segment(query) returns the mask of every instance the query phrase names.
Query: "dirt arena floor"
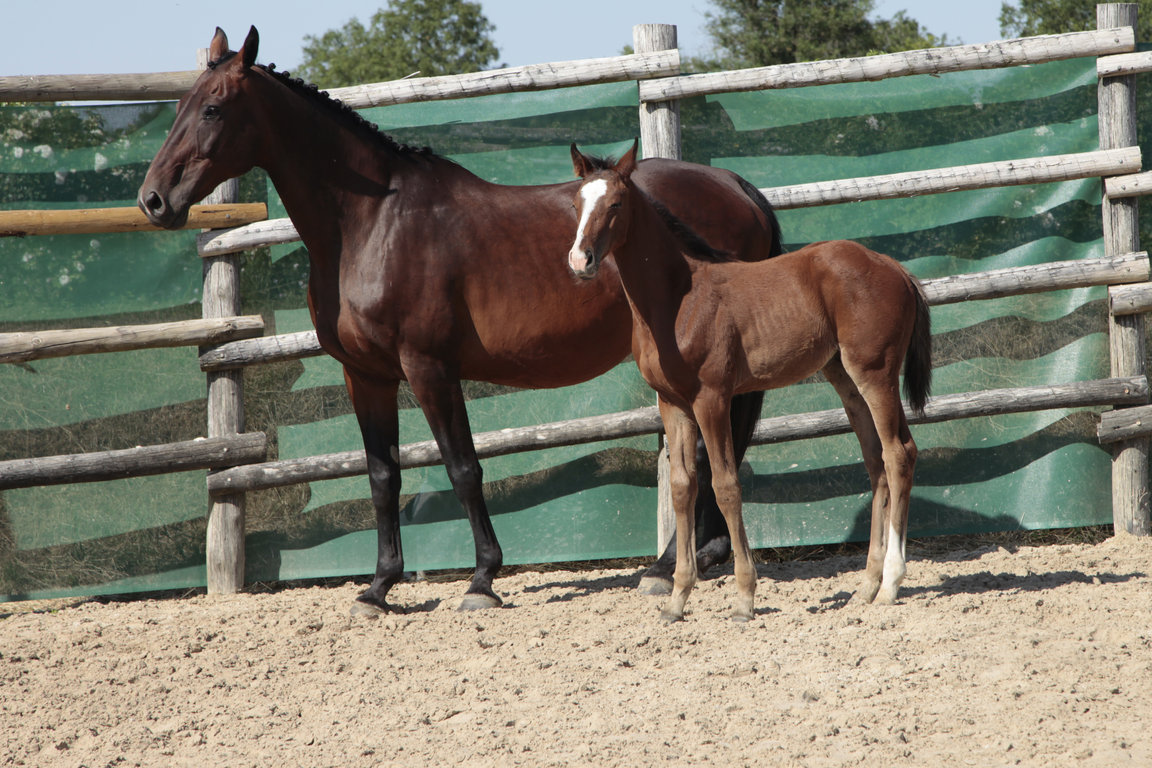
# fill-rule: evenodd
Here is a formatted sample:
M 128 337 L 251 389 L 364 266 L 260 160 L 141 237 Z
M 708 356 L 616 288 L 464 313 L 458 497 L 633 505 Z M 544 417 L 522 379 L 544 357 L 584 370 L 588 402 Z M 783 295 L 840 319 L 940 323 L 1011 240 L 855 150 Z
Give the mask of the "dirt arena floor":
M 859 555 L 761 565 L 756 619 L 734 625 L 726 616 L 734 588 L 729 570 L 700 584 L 685 622 L 666 627 L 658 621 L 659 599 L 637 593 L 638 568 L 517 573 L 497 581 L 507 607 L 468 615 L 454 610 L 466 585 L 460 581 L 418 581 L 398 585 L 391 595 L 407 612 L 373 619 L 350 616 L 349 605 L 361 587 L 350 584 L 228 596 L 0 605 L 0 766 L 580 766 L 718 765 L 731 766 L 1150 766 L 1152 754 L 1152 542 L 1121 536 L 1098 543 L 914 553 L 898 606 L 860 606 L 847 600 L 863 561 Z

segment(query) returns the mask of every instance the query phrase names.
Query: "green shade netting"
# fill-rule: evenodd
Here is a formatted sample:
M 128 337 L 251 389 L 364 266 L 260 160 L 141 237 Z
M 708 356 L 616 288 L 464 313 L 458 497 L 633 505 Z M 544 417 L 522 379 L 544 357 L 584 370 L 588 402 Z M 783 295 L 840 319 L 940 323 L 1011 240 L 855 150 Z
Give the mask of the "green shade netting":
M 762 187 L 1097 149 L 1095 61 L 1077 60 L 1032 67 L 690 99 L 680 104 L 685 159 L 733 169 Z M 205 491 L 202 472 L 162 477 L 0 492 L 0 594 L 13 597 L 134 591 L 203 585 Z M 920 453 L 911 517 L 911 535 L 1099 524 L 1111 520 L 1109 457 L 1097 444 L 1090 412 L 1046 411 L 915 427 Z M 1093 180 L 784 211 L 779 216 L 787 246 L 848 236 L 898 259 L 923 278 L 1102 255 L 1098 181 Z M 89 356 L 0 367 L 0 459 L 98 450 L 192 438 L 204 433 L 203 381 L 193 348 Z M 653 554 L 655 545 L 655 436 L 499 457 L 484 462 L 487 500 L 508 564 Z M 192 232 L 0 239 L 0 331 L 148 322 L 199 316 L 200 264 Z M 403 143 L 429 146 L 490 180 L 516 185 L 570 180 L 569 143 L 600 154 L 620 154 L 637 134 L 635 83 L 372 109 L 364 113 Z M 174 116 L 172 104 L 104 108 L 0 107 L 0 209 L 129 205 Z M 1071 382 L 1108 376 L 1103 291 L 1087 289 L 938 307 L 934 311 L 936 393 Z M 866 538 L 870 496 L 856 441 L 849 435 L 752 448 L 742 469 L 748 529 L 754 546 L 817 544 Z M 255 492 L 247 497 L 247 578 L 272 580 L 370 573 L 375 560 L 374 518 L 365 477 Z M 247 429 L 266 431 L 280 459 L 359 449 L 360 441 L 337 363 L 323 356 L 245 371 Z M 624 410 L 655 403 L 630 362 L 593 382 L 559 390 L 521 391 L 481 384 L 465 386 L 475 432 Z M 471 535 L 441 467 L 404 471 L 402 519 L 406 568 L 467 568 L 474 562 Z M 306 330 L 307 253 L 298 242 L 245 254 L 242 273 L 243 312 L 263 315 L 271 333 Z M 816 379 L 766 396 L 764 416 L 839 407 L 831 387 Z M 430 439 L 429 429 L 410 393 L 402 392 L 401 442 Z M 267 200 L 271 217 L 284 215 L 274 191 L 259 172 L 245 177 L 243 200 Z

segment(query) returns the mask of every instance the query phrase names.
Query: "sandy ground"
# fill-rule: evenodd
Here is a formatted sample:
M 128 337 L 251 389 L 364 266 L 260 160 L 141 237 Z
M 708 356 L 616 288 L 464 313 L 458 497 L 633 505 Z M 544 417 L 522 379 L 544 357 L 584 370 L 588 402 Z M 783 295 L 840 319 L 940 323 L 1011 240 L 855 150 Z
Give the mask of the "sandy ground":
M 1152 541 L 1120 537 L 1098 543 L 985 549 L 912 557 L 899 605 L 881 608 L 849 603 L 862 556 L 761 565 L 756 618 L 743 626 L 726 619 L 734 588 L 729 570 L 700 584 L 685 622 L 666 627 L 657 620 L 660 599 L 637 594 L 638 569 L 526 572 L 497 580 L 508 606 L 482 613 L 456 612 L 464 581 L 400 583 L 391 594 L 408 612 L 371 619 L 348 613 L 358 585 L 299 588 L 270 593 L 105 602 L 0 605 L 0 766 L 640 766 L 644 765 L 807 766 L 876 765 L 942 766 L 1152 766 Z

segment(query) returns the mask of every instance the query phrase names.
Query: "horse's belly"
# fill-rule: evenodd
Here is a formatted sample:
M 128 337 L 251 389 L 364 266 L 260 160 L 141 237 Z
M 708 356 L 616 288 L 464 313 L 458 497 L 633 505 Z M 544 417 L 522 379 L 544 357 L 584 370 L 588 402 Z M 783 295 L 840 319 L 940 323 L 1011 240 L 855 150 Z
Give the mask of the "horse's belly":
M 626 306 L 608 306 L 585 316 L 569 311 L 547 316 L 524 316 L 501 323 L 475 323 L 473 334 L 466 335 L 460 348 L 461 378 L 528 388 L 547 388 L 565 386 L 586 381 L 604 373 L 625 359 L 631 348 L 631 314 Z

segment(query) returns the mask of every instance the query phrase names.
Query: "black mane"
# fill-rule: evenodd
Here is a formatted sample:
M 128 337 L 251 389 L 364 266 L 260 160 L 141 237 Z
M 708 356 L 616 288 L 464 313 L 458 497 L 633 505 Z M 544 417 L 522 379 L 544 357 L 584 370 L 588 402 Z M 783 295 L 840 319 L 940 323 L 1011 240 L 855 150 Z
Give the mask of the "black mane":
M 283 84 L 312 103 L 326 109 L 344 125 L 378 142 L 386 149 L 404 154 L 429 157 L 436 157 L 430 147 L 415 147 L 398 142 L 387 134 L 380 130 L 378 126 L 365 118 L 357 111 L 339 100 L 329 95 L 328 91 L 322 91 L 314 84 L 308 83 L 300 78 L 293 78 L 288 71 L 275 71 L 275 64 L 261 65 L 257 64 L 256 67 L 264 71 Z M 212 67 L 221 62 L 213 62 L 208 65 Z
M 700 260 L 716 263 L 728 262 L 736 260 L 730 252 L 714 248 L 686 223 L 675 215 L 664 205 L 633 184 L 632 189 L 643 196 L 659 215 L 674 238 L 684 247 L 687 254 Z

